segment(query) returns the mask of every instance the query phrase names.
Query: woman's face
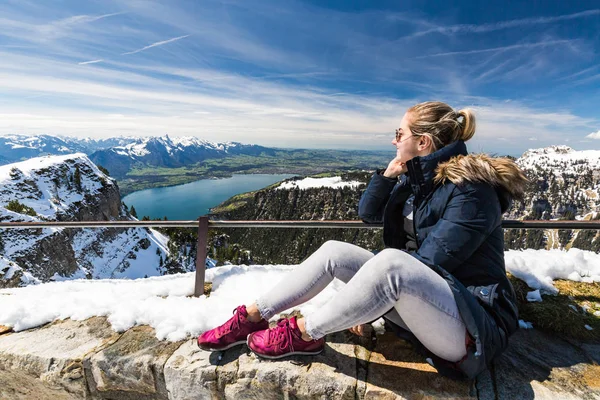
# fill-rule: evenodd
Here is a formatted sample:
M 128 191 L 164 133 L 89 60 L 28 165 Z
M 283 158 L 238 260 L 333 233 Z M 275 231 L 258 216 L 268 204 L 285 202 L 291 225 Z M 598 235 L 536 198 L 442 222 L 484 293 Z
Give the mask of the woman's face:
M 396 135 L 392 141 L 392 143 L 396 148 L 396 157 L 400 162 L 403 168 L 403 172 L 406 172 L 406 162 L 415 157 L 416 156 L 422 155 L 422 137 L 413 136 L 408 125 L 410 120 L 410 116 L 409 113 L 405 113 L 400 123 L 400 127 L 396 130 Z

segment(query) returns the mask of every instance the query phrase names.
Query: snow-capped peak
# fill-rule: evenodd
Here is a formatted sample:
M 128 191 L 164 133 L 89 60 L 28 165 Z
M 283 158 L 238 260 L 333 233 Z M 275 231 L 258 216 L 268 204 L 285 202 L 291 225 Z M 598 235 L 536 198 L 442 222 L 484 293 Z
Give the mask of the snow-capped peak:
M 581 166 L 585 165 L 592 169 L 596 169 L 600 168 L 600 150 L 589 150 L 577 151 L 567 146 L 561 145 L 559 146 L 551 146 L 544 148 L 527 150 L 517 162 L 521 167 L 528 168 L 536 166 L 546 169 L 550 168 L 554 169 L 556 173 L 575 172 L 574 166 Z
M 533 149 L 527 150 L 522 156 L 521 158 L 525 158 L 527 157 L 540 155 L 561 154 L 567 154 L 571 153 L 575 151 L 571 147 L 564 145 L 554 145 L 543 148 Z

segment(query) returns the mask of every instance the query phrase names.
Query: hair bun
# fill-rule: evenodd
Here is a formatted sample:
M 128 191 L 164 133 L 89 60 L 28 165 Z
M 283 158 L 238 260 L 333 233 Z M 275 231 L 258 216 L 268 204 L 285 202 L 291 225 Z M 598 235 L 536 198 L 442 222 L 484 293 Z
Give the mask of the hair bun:
M 475 133 L 476 125 L 476 121 L 475 116 L 472 110 L 467 108 L 461 110 L 457 112 L 458 116 L 462 116 L 463 120 L 461 123 L 462 128 L 462 132 L 459 138 L 460 140 L 467 141 L 473 137 Z

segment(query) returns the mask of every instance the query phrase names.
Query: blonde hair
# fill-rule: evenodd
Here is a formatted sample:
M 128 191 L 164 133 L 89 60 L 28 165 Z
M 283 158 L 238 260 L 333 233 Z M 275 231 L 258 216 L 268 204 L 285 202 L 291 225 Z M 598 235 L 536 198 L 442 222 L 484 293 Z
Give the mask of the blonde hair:
M 408 125 L 413 135 L 418 136 L 427 136 L 432 140 L 434 151 L 458 140 L 466 141 L 472 138 L 475 133 L 476 123 L 475 116 L 471 109 L 462 109 L 457 112 L 453 110 L 450 106 L 443 102 L 432 101 L 416 104 L 407 111 L 410 116 Z

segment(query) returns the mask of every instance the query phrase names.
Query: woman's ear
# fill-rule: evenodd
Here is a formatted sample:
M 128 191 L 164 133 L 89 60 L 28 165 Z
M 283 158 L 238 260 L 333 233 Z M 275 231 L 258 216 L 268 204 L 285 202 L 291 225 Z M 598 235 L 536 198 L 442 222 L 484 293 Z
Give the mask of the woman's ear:
M 423 135 L 419 137 L 418 148 L 419 151 L 428 151 L 432 152 L 433 150 L 432 144 L 433 144 L 431 139 L 428 135 Z

